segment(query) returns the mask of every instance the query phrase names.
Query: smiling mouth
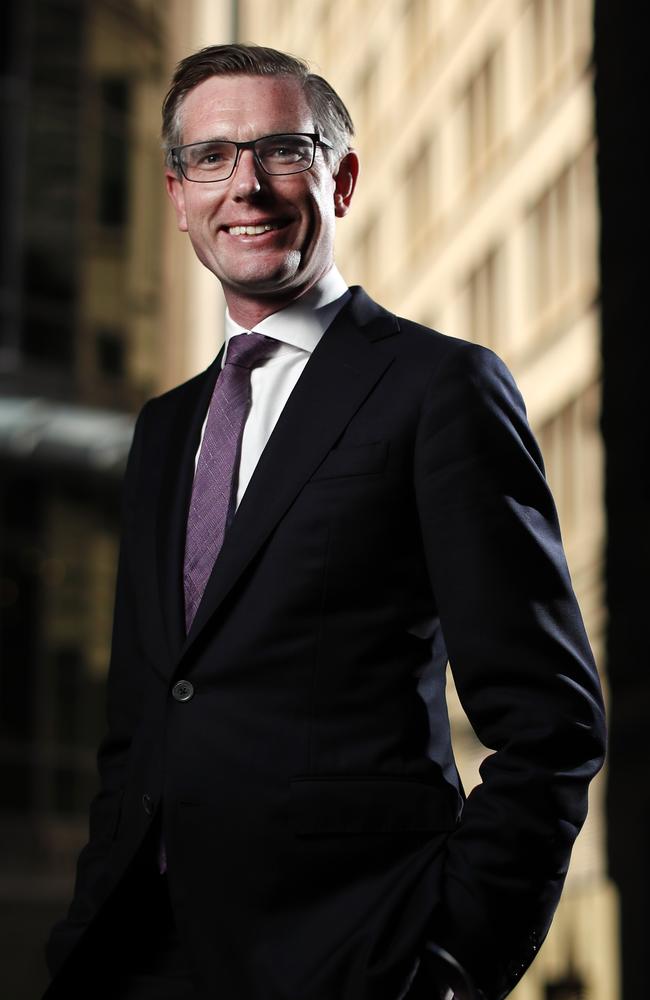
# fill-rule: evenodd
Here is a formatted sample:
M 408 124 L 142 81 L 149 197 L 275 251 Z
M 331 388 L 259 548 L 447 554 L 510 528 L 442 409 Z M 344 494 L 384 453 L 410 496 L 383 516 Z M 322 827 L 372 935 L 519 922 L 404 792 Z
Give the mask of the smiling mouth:
M 285 223 L 269 223 L 254 225 L 239 225 L 227 227 L 228 234 L 232 236 L 237 236 L 246 235 L 251 236 L 260 235 L 271 231 L 278 230 L 284 227 Z

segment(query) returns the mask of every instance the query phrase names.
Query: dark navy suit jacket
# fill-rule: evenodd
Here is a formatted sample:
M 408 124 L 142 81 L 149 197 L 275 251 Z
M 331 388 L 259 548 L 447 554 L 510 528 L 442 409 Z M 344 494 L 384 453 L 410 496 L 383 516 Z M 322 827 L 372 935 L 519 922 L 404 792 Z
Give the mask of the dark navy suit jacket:
M 493 353 L 395 317 L 357 288 L 312 355 L 276 426 L 230 528 L 189 635 L 183 629 L 182 562 L 186 515 L 200 430 L 220 365 L 146 405 L 138 420 L 125 483 L 125 509 L 109 687 L 109 731 L 100 751 L 102 790 L 92 806 L 89 844 L 82 853 L 71 913 L 53 932 L 48 951 L 52 970 L 75 966 L 89 927 L 117 885 L 161 808 L 173 905 L 187 938 L 205 997 L 233 1000 L 395 1000 L 426 940 L 436 940 L 467 967 L 490 1000 L 506 995 L 532 959 L 548 928 L 565 878 L 571 846 L 586 814 L 588 783 L 602 762 L 605 724 L 598 678 L 566 567 L 556 514 L 521 398 L 506 368 Z M 465 801 L 451 753 L 444 677 L 448 657 L 465 712 L 482 742 L 493 751 L 482 766 L 482 782 Z M 179 677 L 191 681 L 194 696 L 181 703 L 170 694 Z

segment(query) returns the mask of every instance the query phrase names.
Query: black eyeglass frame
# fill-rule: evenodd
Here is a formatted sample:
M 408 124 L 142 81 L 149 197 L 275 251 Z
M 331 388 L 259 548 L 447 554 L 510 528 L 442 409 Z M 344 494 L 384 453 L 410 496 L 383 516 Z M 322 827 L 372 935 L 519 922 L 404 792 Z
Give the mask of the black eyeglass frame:
M 233 175 L 237 167 L 242 149 L 251 149 L 258 166 L 269 176 L 287 176 L 307 171 L 314 165 L 317 146 L 333 151 L 334 146 L 317 132 L 311 133 L 287 133 L 283 132 L 261 136 L 253 140 L 239 142 L 232 140 L 204 140 L 171 148 L 170 152 L 173 164 L 180 170 L 184 178 L 192 183 L 216 183 L 227 180 Z M 230 173 L 225 176 L 203 180 L 188 177 L 182 164 L 181 153 L 185 149 L 201 145 L 208 145 L 213 142 L 223 142 L 236 147 L 236 153 Z M 256 149 L 257 143 L 284 136 L 308 138 L 312 140 L 312 157 L 310 163 L 295 170 L 272 172 L 266 169 Z

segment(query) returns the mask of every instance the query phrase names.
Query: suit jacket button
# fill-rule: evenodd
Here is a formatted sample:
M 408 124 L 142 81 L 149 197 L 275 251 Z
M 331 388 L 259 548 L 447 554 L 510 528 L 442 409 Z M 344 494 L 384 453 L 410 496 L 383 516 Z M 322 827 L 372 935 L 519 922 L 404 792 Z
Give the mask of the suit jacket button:
M 142 802 L 143 808 L 147 816 L 152 816 L 154 811 L 154 805 L 152 797 L 148 793 L 144 793 L 142 797 Z
M 194 689 L 192 683 L 186 680 L 180 680 L 172 687 L 172 695 L 174 699 L 180 702 L 184 702 L 188 701 L 193 697 Z

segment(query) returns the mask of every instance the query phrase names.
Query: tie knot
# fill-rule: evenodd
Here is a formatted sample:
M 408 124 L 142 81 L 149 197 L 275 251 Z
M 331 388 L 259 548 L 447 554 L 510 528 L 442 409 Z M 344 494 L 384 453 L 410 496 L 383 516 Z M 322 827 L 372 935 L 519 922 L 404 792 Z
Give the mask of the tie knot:
M 226 355 L 225 365 L 234 365 L 248 369 L 254 368 L 262 364 L 273 355 L 279 346 L 279 342 L 258 333 L 236 335 L 229 342 Z

